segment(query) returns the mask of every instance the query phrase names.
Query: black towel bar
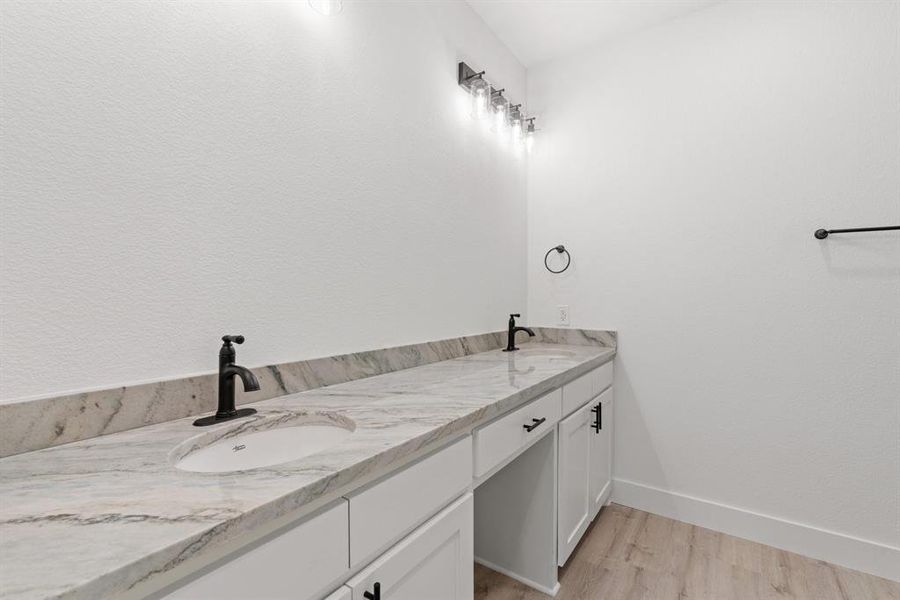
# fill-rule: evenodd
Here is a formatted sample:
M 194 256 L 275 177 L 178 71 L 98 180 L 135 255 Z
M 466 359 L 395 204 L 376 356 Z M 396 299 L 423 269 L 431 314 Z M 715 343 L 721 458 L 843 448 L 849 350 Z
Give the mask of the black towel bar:
M 847 229 L 835 229 L 829 230 L 823 229 L 819 229 L 814 232 L 815 239 L 826 239 L 830 234 L 841 233 L 872 232 L 877 231 L 900 230 L 900 226 L 886 226 L 884 227 L 851 228 Z

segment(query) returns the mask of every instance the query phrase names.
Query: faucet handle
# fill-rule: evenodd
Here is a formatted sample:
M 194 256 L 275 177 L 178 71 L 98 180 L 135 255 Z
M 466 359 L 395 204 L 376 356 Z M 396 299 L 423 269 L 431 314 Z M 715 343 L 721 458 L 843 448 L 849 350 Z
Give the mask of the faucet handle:
M 521 314 L 517 313 L 512 313 L 511 312 L 510 317 L 519 318 L 521 317 Z
M 232 342 L 238 344 L 242 344 L 245 340 L 244 335 L 223 335 L 222 340 L 226 346 L 231 344 Z

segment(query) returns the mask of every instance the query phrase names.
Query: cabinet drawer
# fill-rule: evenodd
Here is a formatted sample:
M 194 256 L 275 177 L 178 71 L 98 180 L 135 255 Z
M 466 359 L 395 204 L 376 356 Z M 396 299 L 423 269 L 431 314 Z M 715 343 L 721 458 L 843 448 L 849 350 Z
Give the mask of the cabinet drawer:
M 563 407 L 562 412 L 563 416 L 569 415 L 607 388 L 613 383 L 613 362 L 608 362 L 563 386 Z
M 325 588 L 331 586 L 349 571 L 347 501 L 342 499 L 338 504 L 282 533 L 278 532 L 271 538 L 164 597 L 168 600 L 202 600 L 213 598 L 224 600 L 244 600 L 248 598 L 264 598 L 273 600 L 306 599 L 322 593 Z
M 613 361 L 610 361 L 590 372 L 592 380 L 592 396 L 596 396 L 613 384 L 613 380 L 614 370 Z
M 359 565 L 392 542 L 400 538 L 445 506 L 467 489 L 472 480 L 472 439 L 467 437 L 372 486 L 349 495 L 350 529 L 350 565 Z
M 351 600 L 352 598 L 351 587 L 343 586 L 332 594 L 326 597 L 325 600 Z
M 562 390 L 555 390 L 548 394 L 477 430 L 474 435 L 475 457 L 475 474 L 480 477 L 552 428 L 559 420 L 561 415 L 562 397 Z M 540 419 L 545 419 L 530 431 L 525 429 L 525 425 L 534 426 Z

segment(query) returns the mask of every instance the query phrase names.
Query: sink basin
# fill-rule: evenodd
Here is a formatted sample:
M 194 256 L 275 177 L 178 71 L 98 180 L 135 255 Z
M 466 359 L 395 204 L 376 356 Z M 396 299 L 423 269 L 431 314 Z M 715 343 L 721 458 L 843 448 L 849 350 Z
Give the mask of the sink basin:
M 315 414 L 273 418 L 263 418 L 243 423 L 232 429 L 204 434 L 192 438 L 173 451 L 174 466 L 181 470 L 194 472 L 213 473 L 247 470 L 286 463 L 323 451 L 340 443 L 352 435 L 354 426 L 350 420 L 336 415 Z
M 566 358 L 575 356 L 574 352 L 567 350 L 545 349 L 521 349 L 514 354 L 521 357 L 538 356 L 544 356 L 550 358 Z

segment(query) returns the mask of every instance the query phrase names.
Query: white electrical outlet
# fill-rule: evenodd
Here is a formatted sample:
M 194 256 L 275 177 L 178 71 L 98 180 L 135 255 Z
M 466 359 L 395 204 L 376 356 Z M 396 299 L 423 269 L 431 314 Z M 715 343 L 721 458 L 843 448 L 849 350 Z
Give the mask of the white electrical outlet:
M 568 305 L 560 305 L 557 307 L 558 311 L 558 325 L 570 325 L 570 314 Z

